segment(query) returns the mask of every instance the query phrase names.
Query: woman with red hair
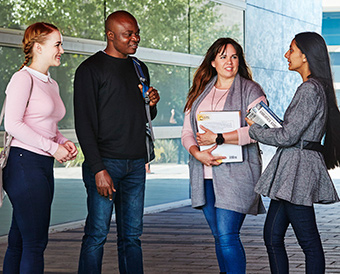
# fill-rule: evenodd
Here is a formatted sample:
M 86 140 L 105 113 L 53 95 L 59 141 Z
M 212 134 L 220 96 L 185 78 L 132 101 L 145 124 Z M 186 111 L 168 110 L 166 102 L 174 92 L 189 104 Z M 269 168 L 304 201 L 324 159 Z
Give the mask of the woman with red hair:
M 49 70 L 50 66 L 59 66 L 61 56 L 64 52 L 61 35 L 56 26 L 46 23 L 41 22 L 30 25 L 25 31 L 23 41 L 23 48 L 25 55 L 25 60 L 19 71 L 13 75 L 7 87 L 6 93 L 5 130 L 13 136 L 8 161 L 3 173 L 4 187 L 13 206 L 13 216 L 8 238 L 8 246 L 4 261 L 3 274 L 30 273 L 39 274 L 44 272 L 44 263 L 43 254 L 47 244 L 51 205 L 53 199 L 54 187 L 53 164 L 55 159 L 61 163 L 75 158 L 77 154 L 76 146 L 58 131 L 58 122 L 65 116 L 65 107 L 60 97 L 58 84 L 50 77 Z

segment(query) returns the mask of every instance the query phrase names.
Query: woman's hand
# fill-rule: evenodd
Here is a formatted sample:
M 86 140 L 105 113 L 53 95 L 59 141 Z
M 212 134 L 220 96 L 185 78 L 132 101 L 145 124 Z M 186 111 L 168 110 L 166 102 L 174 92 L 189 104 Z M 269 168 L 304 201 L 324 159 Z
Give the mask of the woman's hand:
M 206 132 L 202 133 L 197 133 L 197 142 L 199 146 L 206 145 L 210 145 L 216 143 L 217 134 L 216 134 L 210 130 L 201 125 L 200 128 L 204 130 Z
M 211 154 L 213 150 L 217 148 L 217 145 L 214 146 L 208 149 L 202 151 L 201 152 L 197 146 L 192 146 L 190 147 L 189 152 L 199 161 L 204 165 L 209 166 L 217 166 L 221 164 L 223 159 L 227 158 L 224 156 L 214 156 Z
M 245 119 L 248 125 L 250 126 L 254 124 L 254 121 L 250 120 L 249 118 L 245 117 Z
M 63 144 L 64 146 L 69 152 L 71 159 L 69 160 L 74 160 L 76 157 L 78 153 L 78 151 L 76 145 L 71 141 L 67 141 Z
M 60 163 L 67 162 L 65 161 L 71 160 L 72 156 L 72 155 L 64 145 L 59 144 L 58 147 L 57 151 L 53 154 L 53 157 Z
M 59 144 L 58 147 L 57 151 L 53 154 L 53 156 L 58 162 L 62 163 L 70 160 L 74 160 L 76 157 L 78 153 L 78 151 L 74 143 L 70 141 L 67 141 L 63 144 Z

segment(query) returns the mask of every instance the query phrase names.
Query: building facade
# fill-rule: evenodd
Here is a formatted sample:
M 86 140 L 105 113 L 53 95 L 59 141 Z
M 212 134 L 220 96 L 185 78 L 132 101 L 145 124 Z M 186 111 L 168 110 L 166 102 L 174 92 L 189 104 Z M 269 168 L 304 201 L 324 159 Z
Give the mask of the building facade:
M 284 56 L 294 35 L 302 31 L 312 31 L 321 32 L 322 22 L 322 0 L 276 0 L 151 0 L 147 1 L 125 0 L 103 0 L 71 1 L 43 0 L 39 1 L 29 0 L 1 0 L 0 5 L 0 102 L 3 102 L 5 89 L 11 76 L 20 66 L 25 59 L 20 47 L 23 31 L 29 24 L 38 21 L 46 21 L 57 25 L 63 34 L 65 53 L 62 57 L 62 66 L 50 69 L 52 76 L 59 84 L 62 97 L 67 109 L 67 114 L 60 124 L 61 131 L 72 140 L 76 142 L 73 117 L 73 79 L 75 70 L 80 63 L 90 55 L 105 47 L 104 20 L 111 12 L 120 9 L 129 10 L 137 19 L 141 29 L 141 43 L 136 55 L 148 65 L 153 85 L 159 90 L 161 97 L 159 104 L 159 113 L 154 122 L 156 138 L 156 159 L 154 163 L 171 164 L 169 163 L 187 164 L 187 155 L 180 143 L 180 136 L 183 119 L 183 108 L 193 75 L 208 48 L 217 38 L 229 36 L 237 40 L 244 47 L 247 61 L 252 69 L 254 78 L 263 88 L 273 109 L 281 117 L 301 80 L 296 73 L 288 71 L 288 65 Z M 0 224 L 10 219 L 10 212 L 6 213 L 3 209 L 0 213 Z M 271 155 L 269 149 L 263 157 L 268 159 Z M 79 158 L 76 164 L 80 164 L 83 159 Z M 59 223 L 52 218 L 52 224 Z

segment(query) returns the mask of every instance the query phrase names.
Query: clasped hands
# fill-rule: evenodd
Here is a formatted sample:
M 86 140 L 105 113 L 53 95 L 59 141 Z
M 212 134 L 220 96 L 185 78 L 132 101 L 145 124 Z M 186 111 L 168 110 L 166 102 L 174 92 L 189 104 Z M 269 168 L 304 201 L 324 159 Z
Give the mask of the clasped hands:
M 63 144 L 59 144 L 58 147 L 57 151 L 53 154 L 53 157 L 60 163 L 62 163 L 70 160 L 74 160 L 76 157 L 78 153 L 78 151 L 74 143 L 70 141 L 67 141 Z

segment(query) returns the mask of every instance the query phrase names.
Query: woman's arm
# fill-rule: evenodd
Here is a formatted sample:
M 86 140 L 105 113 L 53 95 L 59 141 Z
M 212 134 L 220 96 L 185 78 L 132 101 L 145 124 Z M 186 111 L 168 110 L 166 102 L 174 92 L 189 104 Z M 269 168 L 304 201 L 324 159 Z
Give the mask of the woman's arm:
M 233 131 L 229 132 L 222 133 L 224 139 L 224 143 L 227 144 L 242 145 L 240 146 L 246 145 L 250 143 L 254 143 L 256 141 L 252 139 L 251 139 L 248 132 L 249 132 L 249 126 L 245 126 Z M 208 145 L 215 144 L 216 142 L 217 134 L 202 126 L 199 127 L 205 131 L 204 133 L 197 133 L 197 141 L 198 145 Z M 261 101 L 267 103 L 265 96 L 261 96 L 255 100 L 248 106 L 248 110 L 254 106 Z
M 250 127 L 249 132 L 250 137 L 262 143 L 269 145 L 280 147 L 288 147 L 297 143 L 300 139 L 302 135 L 310 125 L 315 118 L 317 113 L 325 110 L 320 110 L 321 102 L 323 100 L 320 95 L 317 86 L 310 82 L 304 82 L 297 90 L 284 116 L 284 120 L 281 128 L 270 128 L 266 129 L 256 124 L 254 124 Z
M 220 160 L 226 158 L 222 156 L 214 156 L 210 153 L 218 146 L 213 146 L 212 148 L 202 151 L 200 151 L 199 147 L 195 139 L 190 123 L 190 111 L 187 111 L 185 114 L 182 131 L 182 135 L 181 137 L 182 143 L 186 150 L 194 157 L 203 164 L 208 166 L 221 164 Z
M 190 123 L 190 111 L 186 111 L 185 113 L 182 130 L 181 135 L 181 141 L 184 148 L 190 153 L 190 150 L 191 146 L 197 146 L 197 143 L 192 130 Z

